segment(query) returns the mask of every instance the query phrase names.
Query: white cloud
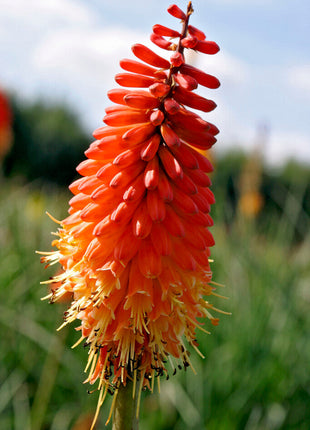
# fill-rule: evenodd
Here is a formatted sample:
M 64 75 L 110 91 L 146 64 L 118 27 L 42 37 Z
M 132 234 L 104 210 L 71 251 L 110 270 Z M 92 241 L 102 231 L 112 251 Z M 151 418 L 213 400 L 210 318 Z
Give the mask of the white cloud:
M 220 133 L 217 137 L 218 141 L 214 148 L 216 153 L 221 154 L 228 150 L 240 149 L 249 152 L 259 149 L 265 162 L 269 165 L 276 166 L 282 165 L 287 159 L 292 158 L 302 162 L 306 162 L 310 160 L 310 136 L 289 124 L 284 128 L 279 128 L 279 126 L 270 126 L 269 122 L 264 121 L 247 123 L 238 114 L 234 107 L 228 104 L 226 99 L 221 96 L 217 100 L 218 106 L 213 112 L 204 115 L 204 118 L 213 123 L 220 129 Z
M 267 165 L 276 166 L 282 165 L 286 160 L 292 158 L 304 163 L 310 160 L 310 137 L 298 131 L 273 129 L 269 130 L 261 139 L 259 135 L 259 126 L 253 127 L 241 123 L 231 115 L 229 114 L 220 121 L 215 122 L 222 129 L 215 149 L 219 153 L 229 150 L 240 148 L 247 152 L 250 152 L 257 149 L 261 152 L 263 158 Z
M 215 146 L 215 150 L 219 155 L 228 150 L 241 149 L 248 153 L 258 149 L 261 153 L 263 158 L 267 165 L 275 166 L 279 166 L 286 162 L 289 158 L 297 160 L 303 163 L 310 161 L 310 137 L 304 133 L 276 129 L 266 133 L 260 141 L 259 136 L 259 128 L 242 124 L 228 111 L 226 115 L 218 121 L 213 121 L 220 129 L 220 133 L 218 136 L 218 141 Z
M 86 31 L 92 24 L 96 23 L 96 17 L 90 8 L 78 1 L 68 0 L 13 0 L 0 0 L 0 56 L 1 60 L 0 77 L 1 84 L 23 96 L 31 96 L 37 91 L 44 93 L 41 89 L 40 76 L 36 76 L 36 71 L 33 69 L 32 58 L 36 50 L 43 42 L 46 38 L 51 37 L 64 29 L 71 30 L 75 28 Z
M 16 22 L 20 22 L 23 26 L 28 25 L 44 26 L 48 23 L 49 27 L 54 22 L 62 23 L 85 24 L 90 22 L 94 17 L 90 9 L 86 7 L 79 1 L 67 0 L 26 0 L 14 0 L 14 3 L 10 0 L 0 0 L 1 14 L 1 22 L 11 18 Z
M 266 153 L 267 153 L 266 161 L 269 161 L 274 164 L 280 164 L 284 162 L 287 158 L 293 158 L 302 162 L 310 159 L 310 137 L 297 131 L 297 132 L 281 130 L 282 131 L 276 130 L 270 134 L 270 141 L 267 141 Z
M 287 82 L 294 91 L 298 90 L 299 91 L 304 95 L 310 97 L 310 64 L 306 64 L 304 65 L 300 65 L 292 67 L 287 71 L 286 78 Z
M 115 28 L 108 28 L 104 30 L 101 29 L 84 31 L 78 29 L 61 31 L 45 39 L 35 50 L 33 54 L 33 64 L 36 70 L 41 71 L 46 71 L 57 74 L 69 82 L 77 77 L 85 78 L 84 86 L 89 81 L 100 79 L 104 82 L 107 79 L 111 78 L 113 72 L 118 64 L 119 59 L 126 55 L 130 55 L 130 46 L 127 41 L 138 39 L 140 36 L 133 32 Z
M 192 58 L 190 58 L 192 64 L 205 71 L 206 72 L 214 75 L 220 79 L 220 81 L 225 81 L 225 85 L 235 86 L 236 85 L 247 83 L 250 73 L 249 66 L 245 62 L 238 58 L 232 55 L 228 52 L 224 50 L 215 55 L 209 55 L 193 54 Z
M 110 27 L 105 29 L 97 28 L 87 29 L 87 31 L 76 28 L 70 30 L 66 29 L 49 36 L 38 45 L 32 56 L 32 66 L 36 75 L 45 87 L 45 91 L 51 95 L 55 95 L 55 86 L 63 94 L 73 102 L 83 121 L 87 126 L 96 127 L 104 114 L 104 107 L 109 103 L 106 94 L 109 89 L 117 86 L 114 80 L 114 75 L 120 72 L 119 59 L 126 57 L 134 58 L 130 48 L 132 44 L 145 41 L 146 36 L 140 33 L 122 28 Z
M 75 110 L 81 114 L 84 124 L 93 115 L 92 123 L 98 123 L 103 114 L 104 106 L 107 102 L 106 93 L 114 84 L 114 74 L 120 71 L 118 62 L 122 57 L 131 55 L 130 44 L 143 41 L 146 36 L 140 33 L 123 28 L 109 27 L 103 27 L 95 13 L 95 9 L 77 0 L 26 0 L 13 0 L 0 0 L 0 55 L 2 66 L 0 70 L 0 81 L 3 86 L 23 97 L 29 98 L 36 97 L 51 98 L 55 100 L 60 100 L 72 105 Z

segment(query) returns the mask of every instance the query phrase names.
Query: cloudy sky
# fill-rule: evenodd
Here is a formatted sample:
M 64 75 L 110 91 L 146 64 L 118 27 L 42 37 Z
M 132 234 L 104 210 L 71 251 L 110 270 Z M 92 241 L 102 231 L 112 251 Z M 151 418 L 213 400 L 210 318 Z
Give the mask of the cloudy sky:
M 217 42 L 222 49 L 216 56 L 194 55 L 186 60 L 210 74 L 214 74 L 221 80 L 222 86 L 217 90 L 206 90 L 199 93 L 214 100 L 218 106 L 214 113 L 206 114 L 205 118 L 215 123 L 221 131 L 217 145 L 218 152 L 234 146 L 240 146 L 250 150 L 259 144 L 266 161 L 272 164 L 280 164 L 290 156 L 310 163 L 310 4 L 309 0 L 193 0 L 194 12 L 191 23 L 205 32 L 208 38 Z M 118 86 L 114 81 L 114 74 L 120 71 L 118 63 L 122 57 L 134 58 L 129 46 L 138 42 L 152 46 L 148 39 L 152 25 L 159 23 L 176 29 L 180 28 L 179 21 L 168 14 L 165 9 L 174 1 L 158 0 L 0 0 L 0 86 L 12 91 L 22 99 L 31 100 L 38 98 L 63 102 L 71 106 L 79 115 L 90 137 L 93 130 L 101 125 L 104 109 L 109 103 L 105 92 Z M 187 0 L 175 1 L 181 8 L 186 9 Z

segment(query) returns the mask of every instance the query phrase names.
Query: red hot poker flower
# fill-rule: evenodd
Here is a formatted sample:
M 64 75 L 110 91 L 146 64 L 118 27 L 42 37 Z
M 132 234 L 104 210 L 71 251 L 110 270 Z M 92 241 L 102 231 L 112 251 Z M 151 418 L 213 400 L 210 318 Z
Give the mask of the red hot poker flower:
M 187 49 L 194 49 L 212 55 L 219 49 L 215 42 L 206 41 L 204 33 L 188 24 L 193 9 L 190 2 L 186 14 L 174 4 L 167 9 L 170 14 L 182 20 L 182 28 L 180 32 L 158 25 L 154 25 L 151 40 L 157 45 L 170 52 L 170 61 L 160 56 L 142 44 L 133 45 L 132 50 L 138 60 L 124 59 L 119 63 L 125 71 L 116 75 L 115 80 L 122 88 L 109 91 L 108 96 L 114 105 L 106 109 L 105 125 L 94 132 L 95 140 L 86 152 L 87 159 L 76 168 L 82 177 L 68 187 L 74 195 L 70 201 L 69 216 L 60 223 L 59 238 L 52 243 L 59 249 L 41 259 L 51 265 L 57 260 L 62 266 L 64 272 L 51 281 L 58 284 L 49 297 L 53 303 L 69 292 L 73 294 L 73 301 L 65 316 L 65 324 L 80 320 L 81 339 L 89 345 L 88 380 L 91 384 L 98 380 L 100 393 L 99 407 L 107 390 L 117 390 L 129 380 L 139 381 L 139 391 L 146 386 L 152 390 L 155 376 L 173 374 L 178 365 L 191 366 L 184 339 L 197 350 L 196 329 L 201 328 L 197 318 L 208 317 L 213 325 L 219 324 L 212 312 L 219 310 L 203 297 L 215 294 L 209 262 L 210 249 L 215 243 L 208 228 L 213 224 L 209 212 L 214 200 L 208 175 L 213 166 L 198 150 L 209 150 L 215 142 L 218 128 L 187 108 L 209 112 L 216 107 L 214 102 L 199 95 L 193 91 L 201 85 L 214 90 L 220 85 L 216 78 L 186 63 L 184 54 Z

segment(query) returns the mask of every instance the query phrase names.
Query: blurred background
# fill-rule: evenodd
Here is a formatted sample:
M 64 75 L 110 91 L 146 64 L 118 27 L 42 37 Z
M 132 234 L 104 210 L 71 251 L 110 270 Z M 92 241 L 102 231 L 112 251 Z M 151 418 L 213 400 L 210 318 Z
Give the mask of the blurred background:
M 212 251 L 214 280 L 226 285 L 224 294 L 230 298 L 225 302 L 218 300 L 217 306 L 232 312 L 232 316 L 223 316 L 211 335 L 199 334 L 200 348 L 206 359 L 191 354 L 197 376 L 190 371 L 180 372 L 167 382 L 162 382 L 160 395 L 145 393 L 140 429 L 157 430 L 235 430 L 310 429 L 310 262 L 310 120 L 310 70 L 309 29 L 310 7 L 308 0 L 207 0 L 195 0 L 191 24 L 201 29 L 223 49 L 215 57 L 194 55 L 187 61 L 218 77 L 223 85 L 217 90 L 198 91 L 218 104 L 216 111 L 203 117 L 219 126 L 221 131 L 216 147 L 208 154 L 215 167 L 212 179 L 216 203 L 212 209 L 216 245 Z M 56 334 L 66 305 L 40 302 L 47 289 L 39 283 L 53 274 L 52 268 L 44 271 L 34 250 L 50 250 L 51 234 L 57 227 L 45 214 L 46 210 L 59 220 L 66 216 L 70 195 L 66 187 L 77 177 L 75 169 L 92 139 L 92 131 L 100 125 L 108 100 L 105 93 L 116 86 L 113 76 L 120 71 L 118 61 L 124 57 L 134 58 L 129 47 L 136 42 L 147 44 L 152 25 L 158 23 L 178 29 L 179 22 L 165 12 L 171 1 L 157 0 L 108 1 L 104 0 L 0 0 L 0 330 L 0 428 L 6 430 L 85 430 L 89 428 L 98 394 L 88 395 L 83 371 L 87 358 L 87 350 L 70 348 L 80 337 L 71 326 Z M 98 428 L 103 428 L 110 406 L 109 399 L 102 408 Z M 185 10 L 187 2 L 183 0 L 176 3 Z

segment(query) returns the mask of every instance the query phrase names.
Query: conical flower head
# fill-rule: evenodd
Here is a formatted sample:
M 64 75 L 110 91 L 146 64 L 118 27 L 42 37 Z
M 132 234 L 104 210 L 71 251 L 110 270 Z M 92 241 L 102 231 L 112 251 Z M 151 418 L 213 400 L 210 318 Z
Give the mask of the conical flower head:
M 154 25 L 151 40 L 158 46 L 170 52 L 170 60 L 160 56 L 142 44 L 133 45 L 132 52 L 138 60 L 122 59 L 119 66 L 126 71 L 116 75 L 115 80 L 122 87 L 108 92 L 108 97 L 115 104 L 107 109 L 103 120 L 106 125 L 94 132 L 95 140 L 85 153 L 87 158 L 76 168 L 81 177 L 69 187 L 74 196 L 70 201 L 69 216 L 60 223 L 58 238 L 53 243 L 59 250 L 43 258 L 44 262 L 52 263 L 59 260 L 64 272 L 52 280 L 57 284 L 50 296 L 51 301 L 56 301 L 69 292 L 73 294 L 73 301 L 65 316 L 65 324 L 77 319 L 81 321 L 81 337 L 89 346 L 88 381 L 93 384 L 98 378 L 100 391 L 125 385 L 128 379 L 139 380 L 140 389 L 147 387 L 151 388 L 156 376 L 175 372 L 176 366 L 191 366 L 184 341 L 197 349 L 196 330 L 200 325 L 197 318 L 208 317 L 215 326 L 219 320 L 212 315 L 213 306 L 204 297 L 215 294 L 209 265 L 210 249 L 215 243 L 208 228 L 213 224 L 209 212 L 214 200 L 208 175 L 212 170 L 211 162 L 200 153 L 209 149 L 216 141 L 217 128 L 189 109 L 211 112 L 216 106 L 214 102 L 199 95 L 194 90 L 200 85 L 212 89 L 219 87 L 219 80 L 185 62 L 185 50 L 193 50 L 214 55 L 219 49 L 215 42 L 207 41 L 203 32 L 188 24 L 192 11 L 191 2 L 186 13 L 173 4 L 168 10 L 171 15 L 182 20 L 182 28 L 178 31 L 159 25 Z

